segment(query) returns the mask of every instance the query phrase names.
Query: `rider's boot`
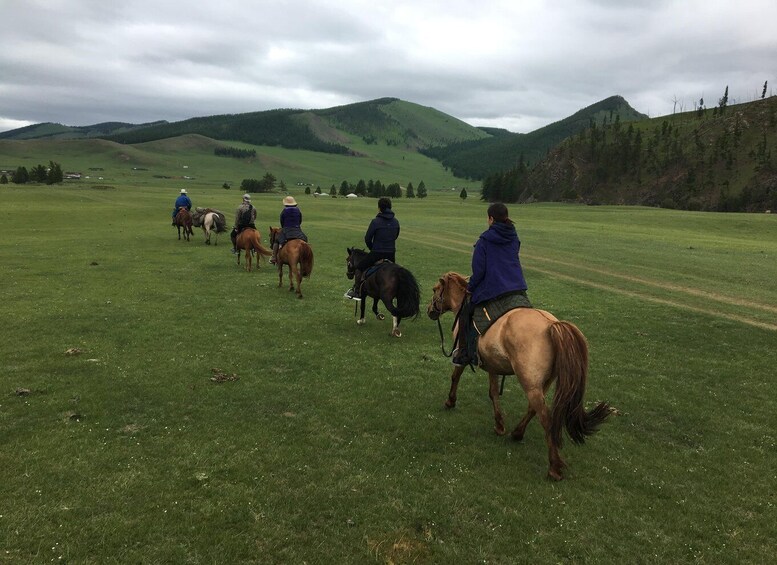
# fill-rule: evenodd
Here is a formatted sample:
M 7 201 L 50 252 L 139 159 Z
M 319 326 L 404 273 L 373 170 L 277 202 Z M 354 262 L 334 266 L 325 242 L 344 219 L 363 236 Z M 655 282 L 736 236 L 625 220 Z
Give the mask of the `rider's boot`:
M 345 293 L 344 298 L 360 301 L 361 299 L 359 294 L 359 290 L 361 286 L 361 274 L 358 270 L 354 276 L 354 283 L 352 287 Z

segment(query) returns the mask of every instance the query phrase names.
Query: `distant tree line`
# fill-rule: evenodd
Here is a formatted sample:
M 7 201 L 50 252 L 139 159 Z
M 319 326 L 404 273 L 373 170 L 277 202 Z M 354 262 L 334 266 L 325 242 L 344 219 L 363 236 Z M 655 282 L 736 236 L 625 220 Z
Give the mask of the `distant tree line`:
M 273 192 L 277 178 L 269 172 L 264 175 L 263 179 L 243 179 L 241 183 L 241 190 L 250 193 L 260 193 Z
M 343 180 L 339 188 L 338 194 L 341 196 L 346 196 L 351 193 L 361 196 L 377 198 L 383 197 L 402 198 L 402 190 L 400 184 L 395 182 L 387 185 L 383 184 L 380 180 L 375 180 L 371 179 L 367 181 L 361 179 L 355 183 Z M 412 182 L 409 182 L 405 190 L 405 197 L 410 198 L 425 198 L 427 195 L 427 190 L 423 179 L 419 184 L 417 188 L 413 186 Z M 330 196 L 333 193 L 334 185 L 330 189 Z
M 245 158 L 256 157 L 256 150 L 252 149 L 244 149 L 233 147 L 218 147 L 214 149 L 214 154 L 217 156 L 222 156 L 238 158 Z
M 222 115 L 194 118 L 178 122 L 161 124 L 103 137 L 120 143 L 133 144 L 179 136 L 193 133 L 221 140 L 234 140 L 256 145 L 279 146 L 291 149 L 300 149 L 337 154 L 349 154 L 351 149 L 342 145 L 321 140 L 299 116 L 304 111 L 281 109 L 250 114 Z
M 15 184 L 38 183 L 53 184 L 62 183 L 64 176 L 62 168 L 60 164 L 52 161 L 51 160 L 48 167 L 41 164 L 35 166 L 28 170 L 25 166 L 19 166 L 11 175 L 10 182 Z M 0 184 L 7 184 L 10 179 L 4 174 L 0 176 Z

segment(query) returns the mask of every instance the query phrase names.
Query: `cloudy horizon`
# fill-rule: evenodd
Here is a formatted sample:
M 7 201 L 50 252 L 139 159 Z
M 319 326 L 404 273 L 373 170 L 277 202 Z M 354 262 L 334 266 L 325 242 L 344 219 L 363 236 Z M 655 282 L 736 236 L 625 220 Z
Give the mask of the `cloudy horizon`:
M 288 108 L 320 109 L 390 96 L 434 108 L 476 126 L 499 127 L 524 134 L 566 117 L 609 96 L 621 95 L 638 111 L 653 117 L 693 109 L 701 97 L 709 108 L 715 105 L 728 85 L 731 104 L 760 98 L 765 80 L 768 95 L 777 92 L 777 36 L 771 28 L 777 17 L 777 2 L 746 0 L 742 2 L 654 0 L 621 3 L 615 0 L 509 1 L 430 0 L 394 1 L 342 0 L 336 4 L 317 0 L 258 1 L 230 0 L 204 5 L 178 1 L 127 0 L 118 5 L 99 0 L 0 0 L 0 14 L 6 24 L 0 36 L 0 132 L 44 121 L 80 126 L 109 121 L 137 123 Z

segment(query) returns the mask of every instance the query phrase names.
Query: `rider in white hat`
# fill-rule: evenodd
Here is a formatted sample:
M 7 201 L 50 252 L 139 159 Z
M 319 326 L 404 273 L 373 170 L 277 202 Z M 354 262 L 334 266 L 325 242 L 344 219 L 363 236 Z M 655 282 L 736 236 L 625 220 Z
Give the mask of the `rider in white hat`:
M 175 202 L 174 208 L 172 214 L 172 225 L 175 226 L 175 217 L 180 207 L 184 207 L 190 211 L 192 207 L 192 200 L 188 197 L 186 189 L 181 189 L 180 193 Z
M 302 214 L 294 197 L 289 195 L 283 199 L 284 208 L 280 215 L 280 219 L 281 231 L 275 241 L 272 248 L 273 253 L 270 262 L 275 264 L 277 260 L 277 254 L 280 247 L 288 241 L 294 239 L 301 239 L 307 242 L 307 237 L 301 229 L 302 218 Z

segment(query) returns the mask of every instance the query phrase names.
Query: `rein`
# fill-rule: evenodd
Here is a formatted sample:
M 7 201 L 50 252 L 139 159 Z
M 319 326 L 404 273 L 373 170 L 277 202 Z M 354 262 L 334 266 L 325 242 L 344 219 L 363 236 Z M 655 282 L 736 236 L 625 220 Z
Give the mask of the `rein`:
M 453 347 L 449 353 L 446 353 L 444 347 L 444 336 L 439 316 L 437 319 L 437 324 L 440 336 L 442 354 L 446 357 L 451 357 L 453 353 Z

